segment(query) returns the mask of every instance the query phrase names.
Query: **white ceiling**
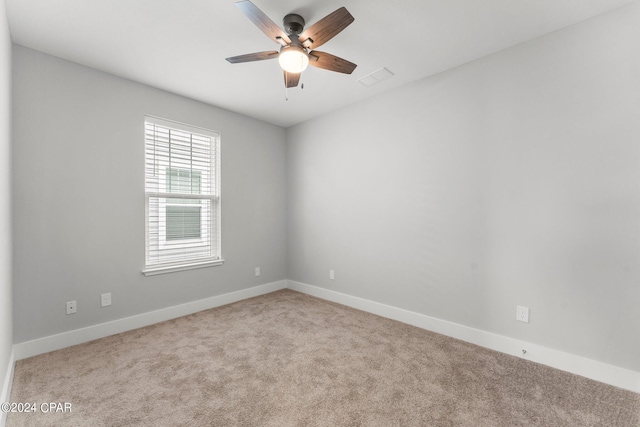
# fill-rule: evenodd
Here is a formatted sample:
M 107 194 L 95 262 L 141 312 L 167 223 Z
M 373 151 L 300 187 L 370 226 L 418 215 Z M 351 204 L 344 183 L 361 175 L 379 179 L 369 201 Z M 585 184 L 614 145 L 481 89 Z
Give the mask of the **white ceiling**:
M 15 43 L 110 73 L 285 127 L 290 126 L 409 82 L 437 73 L 628 4 L 631 0 L 398 0 L 389 1 L 350 0 L 251 0 L 278 25 L 287 13 L 297 13 L 303 16 L 309 26 L 343 5 L 355 18 L 355 22 L 320 49 L 359 64 L 352 76 L 309 67 L 300 78 L 305 88 L 289 89 L 286 101 L 282 72 L 276 60 L 231 65 L 225 57 L 266 50 L 278 50 L 279 45 L 271 41 L 247 19 L 231 0 L 6 0 L 10 30 Z M 385 66 L 395 74 L 391 78 L 369 88 L 358 83 L 358 79 Z

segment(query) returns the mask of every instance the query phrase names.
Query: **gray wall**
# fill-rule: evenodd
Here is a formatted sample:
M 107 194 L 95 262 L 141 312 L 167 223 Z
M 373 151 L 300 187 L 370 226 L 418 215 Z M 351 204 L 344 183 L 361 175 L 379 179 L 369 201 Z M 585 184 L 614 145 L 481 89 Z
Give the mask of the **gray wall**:
M 640 372 L 640 84 L 640 5 L 636 4 L 493 55 L 296 126 L 287 130 L 288 240 L 288 278 L 571 353 Z M 515 321 L 516 304 L 531 308 L 530 324 Z M 328 269 L 335 269 L 335 281 L 329 280 Z
M 33 339 L 275 281 L 286 279 L 285 200 L 285 134 L 281 128 L 145 86 L 18 46 L 14 46 L 14 150 L 13 154 L 14 252 L 14 342 L 18 343 Z M 226 261 L 223 266 L 145 277 L 141 273 L 144 263 L 144 161 L 143 118 L 147 114 L 221 131 L 222 251 Z M 113 306 L 100 309 L 100 293 L 112 292 Z M 78 300 L 78 314 L 65 315 L 65 301 Z M 262 275 L 256 278 L 253 271 L 256 266 L 261 267 Z
M 11 129 L 11 56 L 12 48 L 6 14 L 5 0 L 0 0 L 0 237 L 0 373 L 0 394 L 5 380 L 6 368 L 9 364 L 12 344 L 12 310 L 11 239 L 12 235 L 11 228 L 11 198 L 10 193 L 11 172 L 10 151 Z

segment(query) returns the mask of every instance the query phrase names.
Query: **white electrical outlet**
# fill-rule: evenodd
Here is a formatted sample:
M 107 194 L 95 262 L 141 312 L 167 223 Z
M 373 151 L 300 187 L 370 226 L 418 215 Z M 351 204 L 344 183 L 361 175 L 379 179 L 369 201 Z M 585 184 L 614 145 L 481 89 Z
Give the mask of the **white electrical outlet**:
M 77 311 L 77 302 L 75 301 L 70 301 L 66 303 L 66 313 L 67 315 L 76 313 Z
M 334 270 L 330 270 L 329 272 L 329 276 L 330 280 L 335 280 L 335 277 Z
M 111 293 L 104 293 L 106 294 L 101 294 L 101 307 L 104 307 L 109 306 L 112 304 L 111 297 Z
M 517 306 L 516 315 L 516 319 L 519 321 L 527 323 L 529 322 L 529 308 L 527 307 L 521 306 Z
M 260 267 L 255 267 L 255 275 L 256 277 L 261 275 L 261 272 Z

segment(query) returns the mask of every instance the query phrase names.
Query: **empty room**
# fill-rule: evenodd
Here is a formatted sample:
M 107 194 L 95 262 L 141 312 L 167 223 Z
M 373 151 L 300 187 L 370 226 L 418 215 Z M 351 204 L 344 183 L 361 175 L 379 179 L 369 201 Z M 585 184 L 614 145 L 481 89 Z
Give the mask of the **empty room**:
M 0 0 L 0 426 L 640 426 L 640 1 L 625 0 L 366 1 L 362 0 Z

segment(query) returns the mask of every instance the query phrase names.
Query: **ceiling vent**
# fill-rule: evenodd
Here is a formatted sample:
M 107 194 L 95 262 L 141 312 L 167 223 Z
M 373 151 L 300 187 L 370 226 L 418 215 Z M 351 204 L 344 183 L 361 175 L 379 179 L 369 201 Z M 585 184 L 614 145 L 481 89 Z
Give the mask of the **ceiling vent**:
M 385 68 L 382 68 L 369 74 L 359 79 L 358 82 L 368 87 L 376 84 L 393 76 L 394 74 L 389 70 Z

